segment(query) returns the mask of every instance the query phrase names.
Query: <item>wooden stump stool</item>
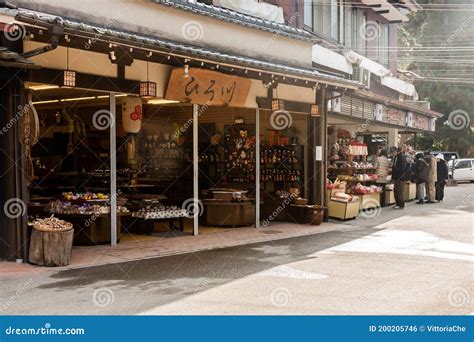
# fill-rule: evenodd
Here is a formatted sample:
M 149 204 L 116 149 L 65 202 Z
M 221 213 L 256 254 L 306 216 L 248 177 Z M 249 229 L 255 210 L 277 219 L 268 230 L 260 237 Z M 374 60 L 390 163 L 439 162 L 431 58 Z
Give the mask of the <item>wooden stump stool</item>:
M 33 228 L 30 242 L 29 255 L 29 262 L 33 264 L 44 266 L 69 266 L 72 249 L 72 245 L 74 234 L 74 230 L 72 229 L 64 231 L 45 231 L 34 229 Z

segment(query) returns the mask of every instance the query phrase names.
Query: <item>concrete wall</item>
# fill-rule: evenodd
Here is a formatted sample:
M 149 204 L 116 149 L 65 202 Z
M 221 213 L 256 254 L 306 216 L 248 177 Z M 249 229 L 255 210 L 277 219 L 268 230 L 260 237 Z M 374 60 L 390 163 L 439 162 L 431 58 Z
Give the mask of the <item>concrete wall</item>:
M 80 1 L 54 0 L 13 0 L 12 3 L 21 7 L 63 16 L 87 22 L 173 40 L 189 44 L 201 46 L 248 56 L 302 66 L 311 67 L 312 43 L 290 38 L 228 22 L 154 3 L 148 0 L 136 0 L 132 2 L 128 0 L 84 0 Z

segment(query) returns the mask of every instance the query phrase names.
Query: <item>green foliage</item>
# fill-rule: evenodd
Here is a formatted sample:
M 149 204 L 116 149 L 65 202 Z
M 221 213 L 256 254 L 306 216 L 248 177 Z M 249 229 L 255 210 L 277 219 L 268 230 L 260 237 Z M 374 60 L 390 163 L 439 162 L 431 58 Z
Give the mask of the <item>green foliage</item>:
M 474 58 L 474 8 L 470 11 L 465 9 L 461 11 L 437 10 L 431 5 L 444 5 L 463 4 L 466 8 L 467 1 L 439 0 L 432 1 L 425 0 L 418 1 L 421 5 L 428 4 L 426 10 L 411 14 L 408 22 L 402 25 L 399 37 L 399 46 L 415 48 L 410 51 L 401 54 L 401 68 L 413 71 L 425 78 L 414 82 L 421 99 L 431 101 L 431 108 L 437 112 L 444 113 L 444 117 L 437 120 L 436 133 L 425 133 L 417 138 L 417 144 L 419 149 L 447 150 L 458 151 L 461 156 L 474 156 L 474 134 L 470 127 L 460 130 L 455 130 L 446 124 L 450 113 L 456 110 L 463 110 L 469 114 L 471 125 L 474 124 Z

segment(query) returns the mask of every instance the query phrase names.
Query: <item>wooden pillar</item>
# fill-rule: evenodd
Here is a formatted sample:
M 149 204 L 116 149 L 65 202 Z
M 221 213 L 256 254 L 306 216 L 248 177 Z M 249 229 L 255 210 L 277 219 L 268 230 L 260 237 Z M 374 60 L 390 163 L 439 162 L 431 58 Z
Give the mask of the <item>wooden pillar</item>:
M 116 124 L 117 120 L 116 111 L 116 99 L 114 93 L 110 93 L 109 101 L 110 101 L 110 158 L 110 212 L 111 218 L 110 223 L 111 235 L 111 245 L 114 246 L 117 244 L 117 189 L 116 174 L 117 170 L 116 155 Z
M 255 165 L 256 165 L 255 170 L 255 184 L 256 188 L 255 193 L 255 206 L 256 210 L 255 215 L 255 227 L 258 228 L 260 227 L 260 169 L 260 109 L 257 107 L 255 116 L 256 122 L 256 130 L 255 137 L 256 135 Z
M 314 153 L 313 151 L 314 164 L 313 177 L 314 181 L 313 198 L 313 203 L 320 205 L 325 205 L 326 161 L 327 137 L 326 130 L 327 132 L 327 112 L 325 100 L 325 88 L 321 87 L 316 94 L 316 102 L 319 106 L 320 115 L 314 119 L 313 136 L 313 145 Z M 315 160 L 317 155 L 320 160 Z
M 199 105 L 193 103 L 193 196 L 194 200 L 193 231 L 193 235 L 198 235 L 199 231 L 199 214 L 200 206 L 198 205 L 199 197 L 199 164 L 198 135 L 198 131 Z

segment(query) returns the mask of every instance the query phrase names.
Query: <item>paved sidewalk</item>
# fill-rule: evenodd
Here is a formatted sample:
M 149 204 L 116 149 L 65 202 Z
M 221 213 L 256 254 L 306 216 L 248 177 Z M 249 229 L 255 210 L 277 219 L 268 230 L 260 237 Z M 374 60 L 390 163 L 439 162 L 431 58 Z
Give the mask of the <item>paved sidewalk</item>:
M 121 243 L 113 247 L 109 245 L 78 247 L 73 247 L 71 263 L 68 267 L 56 267 L 52 268 L 36 266 L 25 263 L 19 264 L 12 262 L 0 262 L 0 279 L 16 278 L 32 276 L 40 273 L 95 266 L 174 255 L 257 243 L 284 239 L 333 231 L 355 230 L 355 227 L 346 224 L 329 222 L 318 226 L 290 224 L 286 223 L 274 223 L 270 226 L 259 228 L 238 228 L 234 230 L 216 231 L 207 234 L 159 239 L 146 241 Z

